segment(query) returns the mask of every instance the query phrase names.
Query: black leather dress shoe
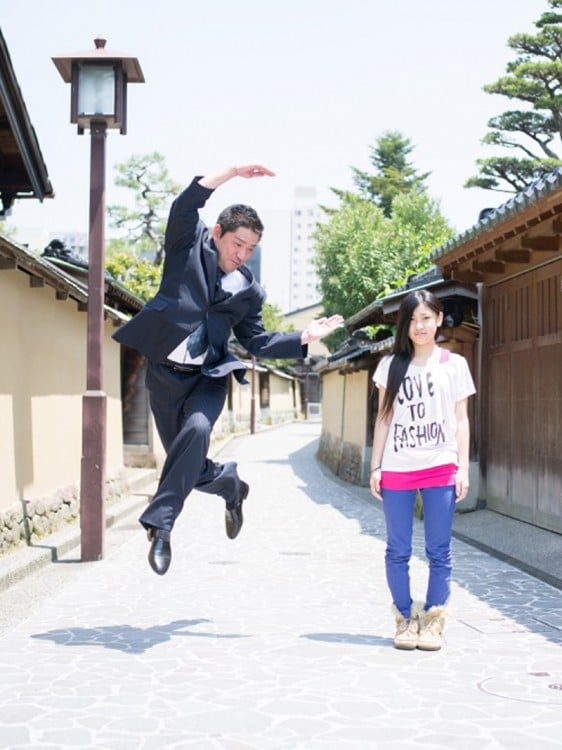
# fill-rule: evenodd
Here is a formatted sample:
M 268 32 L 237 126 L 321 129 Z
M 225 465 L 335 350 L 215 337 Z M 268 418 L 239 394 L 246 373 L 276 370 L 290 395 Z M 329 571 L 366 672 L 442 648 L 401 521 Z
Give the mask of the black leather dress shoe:
M 166 530 L 152 527 L 147 532 L 151 545 L 148 556 L 148 560 L 151 567 L 158 575 L 164 575 L 170 566 L 171 560 L 170 532 Z
M 225 511 L 225 524 L 227 537 L 231 539 L 235 539 L 242 527 L 243 523 L 243 518 L 242 505 L 249 492 L 249 486 L 245 481 L 240 481 L 240 493 L 239 498 L 235 505 L 231 507 L 227 507 Z

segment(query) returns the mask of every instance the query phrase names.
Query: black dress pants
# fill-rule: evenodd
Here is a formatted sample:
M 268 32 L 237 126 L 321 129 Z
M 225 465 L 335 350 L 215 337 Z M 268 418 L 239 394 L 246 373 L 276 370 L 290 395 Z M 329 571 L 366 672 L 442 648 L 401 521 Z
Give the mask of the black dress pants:
M 180 373 L 160 364 L 148 363 L 146 383 L 150 396 L 150 403 L 159 435 L 167 454 L 156 493 L 139 520 L 145 528 L 154 527 L 171 531 L 176 519 L 182 510 L 185 500 L 193 488 L 223 497 L 227 503 L 235 501 L 239 497 L 240 483 L 235 463 L 217 464 L 207 457 L 212 429 L 223 409 L 227 395 L 228 377 L 210 378 L 198 372 L 190 373 Z

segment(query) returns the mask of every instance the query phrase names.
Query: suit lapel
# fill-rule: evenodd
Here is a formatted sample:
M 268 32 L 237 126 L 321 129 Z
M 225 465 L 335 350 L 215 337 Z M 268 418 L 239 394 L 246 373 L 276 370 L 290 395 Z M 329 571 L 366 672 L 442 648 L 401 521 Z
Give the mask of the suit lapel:
M 211 239 L 210 242 L 204 242 L 202 246 L 202 250 L 201 254 L 203 270 L 207 286 L 208 296 L 209 301 L 212 302 L 215 298 L 215 288 L 217 276 L 217 262 L 218 258 L 216 250 L 214 248 L 214 244 Z

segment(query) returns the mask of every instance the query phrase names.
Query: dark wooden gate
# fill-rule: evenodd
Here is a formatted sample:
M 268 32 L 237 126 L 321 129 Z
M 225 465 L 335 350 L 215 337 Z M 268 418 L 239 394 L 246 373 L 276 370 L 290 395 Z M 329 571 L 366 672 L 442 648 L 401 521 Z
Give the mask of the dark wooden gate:
M 484 367 L 484 382 L 480 385 L 485 399 L 482 412 L 485 443 L 481 456 L 485 463 L 486 491 L 488 508 L 557 532 L 562 532 L 562 260 L 558 260 L 486 288 L 483 295 Z
M 123 440 L 125 445 L 136 446 L 149 446 L 149 416 L 150 412 L 148 394 L 145 383 L 146 373 L 146 359 L 136 351 L 122 346 L 122 393 L 123 415 Z

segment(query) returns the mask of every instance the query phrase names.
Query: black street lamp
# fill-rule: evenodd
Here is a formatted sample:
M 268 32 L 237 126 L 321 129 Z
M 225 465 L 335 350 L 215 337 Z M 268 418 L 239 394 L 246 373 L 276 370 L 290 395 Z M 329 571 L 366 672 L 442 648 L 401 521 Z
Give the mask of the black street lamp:
M 81 485 L 80 494 L 81 561 L 91 561 L 102 559 L 104 554 L 105 509 L 106 395 L 103 389 L 104 280 L 105 150 L 106 129 L 117 128 L 122 134 L 126 134 L 126 92 L 128 83 L 145 82 L 138 59 L 105 49 L 105 40 L 97 38 L 94 50 L 61 55 L 51 58 L 64 81 L 71 84 L 71 122 L 77 124 L 78 135 L 89 129 L 91 137 L 89 245 L 87 333 L 87 380 L 83 403 Z

